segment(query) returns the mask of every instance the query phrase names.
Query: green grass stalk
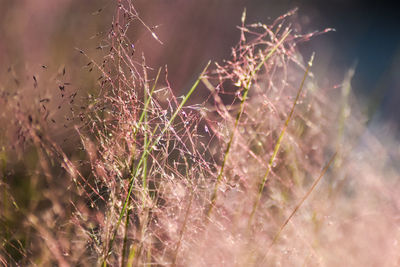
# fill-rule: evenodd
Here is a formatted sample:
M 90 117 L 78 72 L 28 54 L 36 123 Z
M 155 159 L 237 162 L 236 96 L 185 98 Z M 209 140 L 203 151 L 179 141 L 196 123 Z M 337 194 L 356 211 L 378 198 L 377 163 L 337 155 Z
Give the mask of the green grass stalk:
M 283 36 L 279 42 L 275 45 L 263 59 L 250 73 L 246 78 L 243 95 L 240 105 L 239 110 L 236 116 L 235 123 L 226 148 L 220 170 L 217 177 L 216 181 L 211 198 L 210 204 L 206 214 L 207 218 L 209 218 L 212 212 L 214 206 L 217 199 L 218 190 L 224 171 L 225 166 L 227 162 L 228 157 L 233 141 L 237 128 L 240 118 L 244 110 L 244 105 L 247 98 L 248 93 L 252 83 L 252 81 L 257 73 L 266 62 L 275 52 L 279 48 L 290 33 L 288 30 Z
M 164 134 L 169 128 L 172 124 L 176 117 L 179 113 L 197 87 L 202 77 L 210 65 L 211 61 L 209 61 L 187 94 L 183 99 L 177 109 L 171 117 L 155 141 L 151 143 L 149 141 L 147 147 L 145 147 L 141 158 L 136 167 L 134 173 L 131 178 L 129 182 L 129 190 L 125 199 L 123 207 L 119 215 L 118 221 L 109 244 L 107 251 L 104 256 L 103 262 L 102 266 L 107 266 L 107 259 L 111 251 L 116 235 L 118 229 L 121 223 L 123 217 L 128 207 L 129 200 L 132 192 L 134 183 L 133 182 L 137 176 L 138 171 L 141 167 L 144 162 L 146 156 L 151 152 L 161 139 Z M 157 129 L 157 126 L 154 131 L 154 133 Z
M 253 206 L 252 212 L 251 212 L 248 224 L 251 226 L 254 215 L 258 207 L 260 199 L 266 183 L 269 177 L 268 177 L 273 165 L 279 150 L 282 141 L 285 133 L 293 115 L 296 106 L 301 94 L 304 84 L 309 72 L 310 67 L 311 68 L 314 57 L 314 52 L 309 61 L 304 75 L 300 86 L 297 93 L 296 97 L 289 114 L 286 120 L 282 130 L 275 145 L 273 153 L 270 159 L 265 173 L 260 184 L 257 196 Z
M 149 87 L 147 81 L 147 73 L 144 67 L 143 69 L 145 77 L 144 88 L 144 107 L 138 122 L 137 129 L 139 129 L 143 120 L 144 120 L 144 127 L 147 127 L 148 109 L 149 104 L 152 98 L 153 93 L 156 87 L 161 70 L 160 67 L 156 76 L 155 81 L 150 92 Z M 121 267 L 125 266 L 126 249 L 127 241 L 127 237 L 129 225 L 129 220 L 131 209 L 128 209 L 126 218 L 125 223 L 125 228 L 123 245 L 122 250 Z M 142 184 L 143 188 L 143 200 L 145 199 L 145 195 L 147 195 L 147 154 L 144 159 L 143 170 Z M 144 146 L 148 148 L 148 132 L 145 128 L 144 135 Z M 135 131 L 134 140 L 135 144 L 136 138 L 136 133 L 139 131 Z M 132 155 L 132 159 L 131 166 L 133 165 L 133 161 L 134 155 Z M 130 197 L 128 203 L 128 208 L 130 205 Z

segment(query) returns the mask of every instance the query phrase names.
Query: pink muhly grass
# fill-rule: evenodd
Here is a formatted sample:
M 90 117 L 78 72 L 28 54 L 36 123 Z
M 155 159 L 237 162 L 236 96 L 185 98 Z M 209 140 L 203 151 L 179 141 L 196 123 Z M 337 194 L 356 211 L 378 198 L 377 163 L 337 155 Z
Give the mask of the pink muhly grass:
M 207 64 L 189 89 L 180 97 L 175 96 L 168 80 L 168 68 L 151 68 L 144 55 L 137 51 L 127 32 L 133 22 L 138 22 L 156 42 L 162 43 L 156 32 L 141 19 L 132 1 L 118 1 L 111 27 L 101 45 L 108 49 L 100 60 L 80 49 L 76 49 L 88 62 L 85 68 L 99 74 L 96 95 L 80 96 L 64 78 L 67 73 L 63 67 L 56 78 L 61 104 L 45 96 L 35 102 L 39 108 L 21 104 L 22 95 L 2 92 L 0 99 L 8 108 L 1 118 L 12 117 L 12 126 L 0 137 L 9 141 L 14 150 L 2 149 L 0 155 L 2 174 L 6 173 L 6 164 L 11 157 L 34 155 L 36 164 L 30 171 L 30 181 L 43 192 L 34 192 L 28 206 L 18 205 L 7 182 L 1 181 L 3 217 L 24 218 L 26 244 L 12 241 L 8 229 L 4 243 L 8 249 L 0 249 L 0 262 L 4 264 L 36 264 L 126 266 L 158 265 L 185 266 L 275 266 L 317 265 L 336 266 L 343 263 L 354 266 L 372 263 L 378 265 L 399 258 L 393 245 L 400 238 L 396 227 L 398 203 L 395 196 L 399 188 L 394 179 L 396 172 L 387 162 L 385 149 L 376 138 L 365 134 L 366 150 L 357 152 L 355 141 L 365 128 L 357 113 L 348 114 L 351 98 L 351 71 L 339 93 L 318 88 L 311 66 L 312 58 L 307 65 L 297 49 L 298 44 L 332 29 L 302 35 L 289 26 L 296 9 L 280 17 L 268 25 L 260 23 L 247 24 L 245 11 L 241 19 L 239 43 L 232 49 L 231 58 L 220 63 Z M 58 141 L 57 111 L 69 110 L 65 118 L 71 146 Z M 195 90 L 208 90 L 209 95 L 195 104 L 188 104 Z M 51 87 L 36 74 L 29 86 L 38 89 Z M 10 252 L 16 250 L 22 259 L 14 260 Z M 367 157 L 372 154 L 379 158 L 375 162 Z M 332 102 L 334 98 L 340 98 L 340 106 Z M 366 252 L 370 247 L 377 249 L 375 253 Z

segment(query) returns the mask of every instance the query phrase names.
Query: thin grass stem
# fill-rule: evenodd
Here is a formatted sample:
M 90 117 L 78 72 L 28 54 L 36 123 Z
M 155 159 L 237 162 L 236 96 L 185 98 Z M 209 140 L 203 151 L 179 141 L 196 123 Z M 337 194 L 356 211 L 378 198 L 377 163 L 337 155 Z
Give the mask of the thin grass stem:
M 176 247 L 171 266 L 176 266 L 176 262 L 179 251 L 184 233 L 185 231 L 189 216 L 193 200 L 194 194 L 194 192 L 192 191 L 189 199 L 189 203 L 187 208 L 186 211 L 183 224 L 179 235 L 179 239 L 177 244 Z
M 280 236 L 280 235 L 289 222 L 299 209 L 307 198 L 308 198 L 327 171 L 333 162 L 337 154 L 337 152 L 335 152 L 331 157 L 329 161 L 322 170 L 319 176 L 313 183 L 309 190 L 306 193 L 301 199 L 300 201 L 295 207 L 288 217 L 280 227 L 278 231 L 275 235 L 271 243 L 268 248 L 263 260 L 264 262 L 274 244 L 276 243 Z

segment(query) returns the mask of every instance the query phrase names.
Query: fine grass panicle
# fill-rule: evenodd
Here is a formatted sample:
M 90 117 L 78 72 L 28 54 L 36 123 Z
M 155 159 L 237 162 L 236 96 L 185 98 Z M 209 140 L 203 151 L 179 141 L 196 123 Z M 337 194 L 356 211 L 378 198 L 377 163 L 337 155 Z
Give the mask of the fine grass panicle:
M 399 190 L 396 167 L 399 157 L 398 152 L 388 149 L 379 138 L 370 134 L 352 96 L 350 83 L 355 68 L 350 70 L 342 85 L 332 88 L 319 88 L 312 66 L 314 56 L 304 59 L 297 47 L 300 43 L 329 30 L 304 34 L 291 27 L 297 10 L 291 11 L 268 24 L 247 22 L 244 11 L 239 27 L 240 38 L 227 60 L 205 63 L 189 88 L 171 88 L 167 67 L 154 67 L 134 45 L 129 29 L 133 25 L 140 27 L 159 44 L 163 44 L 154 27 L 148 26 L 139 15 L 131 0 L 116 1 L 112 24 L 101 43 L 102 49 L 96 55 L 77 48 L 78 55 L 87 62 L 82 69 L 96 76 L 91 93 L 79 92 L 63 66 L 57 71 L 47 67 L 27 81 L 15 82 L 19 75 L 10 69 L 10 78 L 0 88 L 1 122 L 9 125 L 0 135 L 0 238 L 0 263 L 6 266 L 22 265 L 95 266 L 339 266 L 389 265 L 398 260 L 397 245 L 400 234 L 397 225 L 398 202 L 395 197 Z M 195 90 L 202 90 L 204 98 L 193 98 Z M 174 95 L 176 91 L 185 92 L 182 96 Z M 56 87 L 57 95 L 50 93 Z

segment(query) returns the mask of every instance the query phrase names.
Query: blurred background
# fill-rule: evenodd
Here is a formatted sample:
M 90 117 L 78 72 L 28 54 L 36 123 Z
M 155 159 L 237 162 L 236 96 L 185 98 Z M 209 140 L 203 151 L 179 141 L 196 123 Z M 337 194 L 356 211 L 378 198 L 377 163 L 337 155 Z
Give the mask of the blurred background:
M 238 25 L 244 8 L 247 8 L 247 23 L 260 22 L 266 23 L 296 7 L 300 8 L 295 19 L 304 33 L 333 27 L 337 32 L 330 32 L 298 46 L 306 59 L 314 50 L 316 54 L 314 71 L 321 87 L 331 88 L 341 83 L 345 74 L 352 65 L 357 67 L 352 83 L 357 98 L 369 119 L 391 121 L 393 130 L 397 130 L 400 119 L 400 109 L 396 108 L 399 100 L 400 36 L 399 32 L 400 18 L 395 4 L 389 1 L 343 0 L 205 0 L 198 1 L 177 0 L 137 0 L 136 4 L 138 12 L 149 26 L 155 26 L 155 31 L 164 44 L 158 44 L 142 26 L 130 33 L 136 47 L 142 48 L 145 52 L 149 65 L 156 68 L 160 65 L 168 64 L 170 80 L 177 93 L 185 90 L 200 70 L 209 59 L 219 61 L 230 56 L 230 46 L 235 45 L 239 37 Z M 109 28 L 112 18 L 115 1 L 95 0 L 84 1 L 74 0 L 48 0 L 26 1 L 0 0 L 0 74 L 1 88 L 6 86 L 5 80 L 18 76 L 22 81 L 31 79 L 32 75 L 40 76 L 43 71 L 43 65 L 52 70 L 58 70 L 65 65 L 68 77 L 74 77 L 75 84 L 79 81 L 80 90 L 90 90 L 94 84 L 87 81 L 87 75 L 81 75 L 85 61 L 75 48 L 82 49 L 95 58 L 102 55 L 96 49 Z

